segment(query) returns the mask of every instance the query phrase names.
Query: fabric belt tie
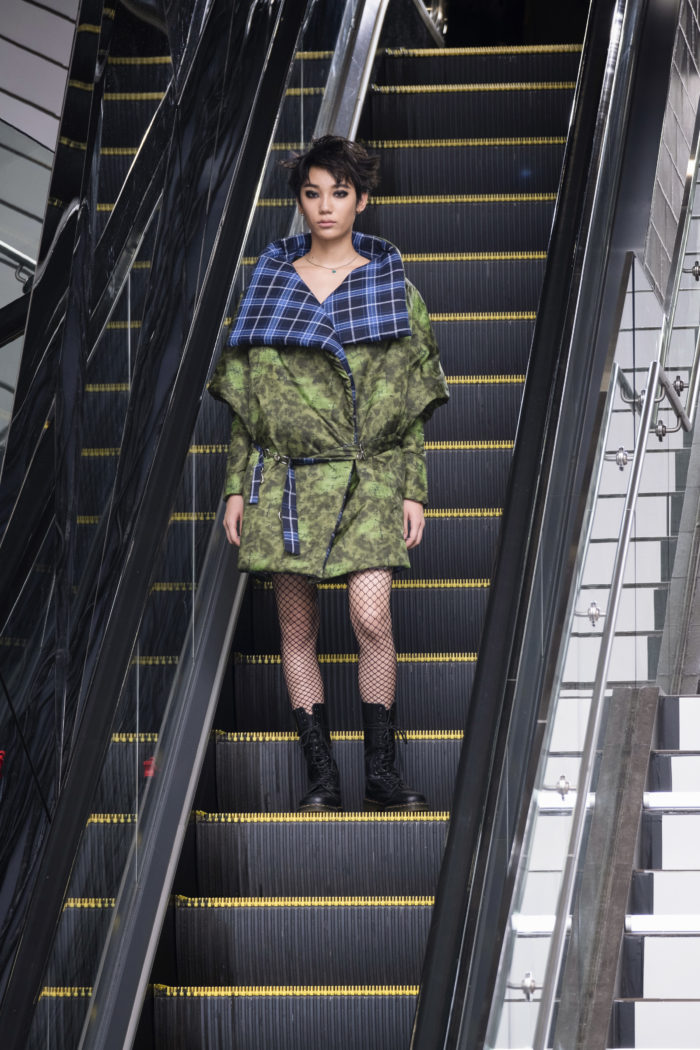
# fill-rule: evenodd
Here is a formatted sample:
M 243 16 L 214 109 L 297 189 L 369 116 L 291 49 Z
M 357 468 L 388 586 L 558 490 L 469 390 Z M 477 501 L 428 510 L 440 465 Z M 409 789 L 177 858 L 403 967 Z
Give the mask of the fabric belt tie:
M 346 446 L 308 457 L 288 457 L 254 443 L 259 455 L 253 470 L 249 500 L 249 504 L 257 504 L 259 500 L 259 490 L 264 478 L 264 460 L 269 457 L 276 463 L 283 462 L 287 464 L 287 471 L 279 515 L 283 529 L 284 551 L 295 556 L 300 554 L 298 527 L 295 466 L 334 462 L 351 462 L 373 456 L 394 447 L 395 443 L 365 449 L 360 442 L 353 446 Z

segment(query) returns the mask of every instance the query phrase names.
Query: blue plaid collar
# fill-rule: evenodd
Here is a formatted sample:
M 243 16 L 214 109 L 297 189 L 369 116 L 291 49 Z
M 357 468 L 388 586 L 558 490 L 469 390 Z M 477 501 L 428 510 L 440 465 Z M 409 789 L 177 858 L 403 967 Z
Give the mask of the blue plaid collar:
M 352 236 L 354 250 L 370 260 L 368 264 L 351 272 L 338 288 L 321 305 L 290 264 L 309 251 L 312 242 L 309 234 L 281 239 L 271 243 L 261 254 L 240 307 L 228 341 L 231 346 L 269 345 L 318 347 L 342 357 L 342 345 L 397 338 L 411 334 L 406 302 L 405 277 L 401 257 L 397 249 L 385 240 L 355 232 Z

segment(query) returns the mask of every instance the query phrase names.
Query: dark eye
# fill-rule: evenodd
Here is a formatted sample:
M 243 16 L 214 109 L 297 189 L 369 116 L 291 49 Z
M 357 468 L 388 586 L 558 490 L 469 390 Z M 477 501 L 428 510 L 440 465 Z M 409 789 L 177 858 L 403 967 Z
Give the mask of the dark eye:
M 335 191 L 335 196 L 343 198 L 348 196 L 348 191 L 346 190 L 340 189 Z

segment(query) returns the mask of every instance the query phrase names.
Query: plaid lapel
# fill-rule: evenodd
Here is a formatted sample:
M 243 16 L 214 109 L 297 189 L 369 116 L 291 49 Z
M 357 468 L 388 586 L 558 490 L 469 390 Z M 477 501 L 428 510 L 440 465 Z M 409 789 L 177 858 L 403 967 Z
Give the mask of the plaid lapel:
M 399 251 L 387 241 L 353 232 L 353 244 L 356 251 L 370 259 L 368 264 L 351 272 L 345 280 L 321 305 L 298 276 L 291 263 L 310 249 L 310 234 L 275 241 L 261 254 L 242 302 L 228 341 L 230 346 L 273 345 L 319 347 L 343 359 L 342 345 L 396 338 L 411 334 L 406 304 L 404 271 Z

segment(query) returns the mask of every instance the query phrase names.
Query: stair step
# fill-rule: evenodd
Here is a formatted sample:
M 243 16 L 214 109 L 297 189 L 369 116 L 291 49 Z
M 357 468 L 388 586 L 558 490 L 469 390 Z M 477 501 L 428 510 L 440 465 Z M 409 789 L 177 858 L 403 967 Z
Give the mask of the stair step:
M 476 664 L 476 653 L 438 654 L 399 654 L 397 681 L 398 720 L 403 727 L 413 729 L 455 729 L 465 726 L 467 703 Z M 235 726 L 242 731 L 261 731 L 294 730 L 294 725 L 287 698 L 279 656 L 269 657 L 234 654 Z M 359 730 L 361 726 L 361 712 L 357 682 L 357 663 L 354 653 L 321 655 L 320 666 L 329 706 L 329 721 L 334 728 L 345 730 Z
M 174 905 L 179 980 L 188 985 L 274 985 L 327 984 L 418 985 L 433 901 L 429 898 L 291 898 L 197 899 L 178 897 Z
M 430 127 L 431 138 L 488 137 L 497 129 L 499 137 L 524 136 L 552 136 L 565 134 L 569 123 L 574 87 L 572 80 L 558 81 L 551 80 L 512 82 L 506 80 L 499 82 L 389 85 L 375 84 L 370 89 L 365 117 L 359 128 L 362 134 L 366 120 L 371 119 L 372 139 L 417 139 Z
M 155 1050 L 190 1050 L 194 1047 L 220 1046 L 263 1047 L 267 1050 L 309 1050 L 318 1046 L 319 1033 L 323 1033 L 323 1044 L 339 1050 L 400 1050 L 408 1045 L 418 989 L 414 986 L 394 988 L 384 986 L 296 987 L 254 987 L 168 988 L 156 985 L 154 992 L 156 1031 Z
M 254 812 L 291 811 L 307 789 L 306 770 L 296 734 L 219 734 L 216 739 L 217 796 L 219 808 L 225 811 Z M 435 809 L 446 810 L 450 804 L 463 733 L 446 731 L 427 733 L 407 733 L 407 743 L 397 742 L 398 764 L 405 782 L 423 793 Z M 344 808 L 351 810 L 360 810 L 364 794 L 363 745 L 361 733 L 337 734 L 333 735 L 333 750 L 340 772 Z
M 700 900 L 700 870 L 660 870 L 648 871 L 634 871 L 630 899 L 630 907 L 634 908 L 638 917 L 643 910 L 651 915 L 672 916 L 678 914 L 687 914 L 695 911 Z
M 208 896 L 430 896 L 434 891 L 448 823 L 448 813 L 368 814 L 360 813 L 196 814 L 197 863 L 200 892 Z
M 697 1034 L 700 1029 L 700 1000 L 694 999 L 671 1001 L 642 1001 L 633 998 L 616 1001 L 613 1011 L 613 1030 L 617 1037 L 614 1045 L 620 1047 L 635 1047 L 640 1050 L 685 1050 L 699 1046 Z
M 496 47 L 430 48 L 387 48 L 378 58 L 374 79 L 382 83 L 406 84 L 412 82 L 429 83 L 462 82 L 515 81 L 565 79 L 575 79 L 580 58 L 581 46 L 576 44 L 553 44 L 545 47 L 536 45 Z

